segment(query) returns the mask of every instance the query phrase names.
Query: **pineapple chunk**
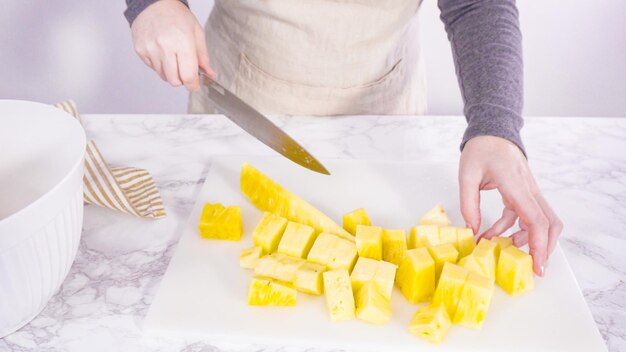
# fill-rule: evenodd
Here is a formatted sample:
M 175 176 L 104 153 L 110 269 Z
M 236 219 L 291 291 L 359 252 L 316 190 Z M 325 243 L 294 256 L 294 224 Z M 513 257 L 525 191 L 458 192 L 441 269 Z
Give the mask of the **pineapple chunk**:
M 202 238 L 211 239 L 225 240 L 240 241 L 243 231 L 241 213 L 241 208 L 237 206 L 231 206 L 225 207 L 220 204 L 215 204 L 205 203 L 198 225 L 199 231 Z
M 495 280 L 496 268 L 496 251 L 497 245 L 492 241 L 482 238 L 478 244 L 470 255 L 466 256 L 467 259 L 463 260 L 458 264 L 476 272 L 492 280 Z
M 296 257 L 305 258 L 312 246 L 315 239 L 315 231 L 311 226 L 300 224 L 293 222 L 288 222 L 277 249 L 277 252 Z
M 476 245 L 474 238 L 473 230 L 470 228 L 457 228 L 457 249 L 459 252 L 459 258 L 462 258 L 470 254 L 474 249 Z
M 361 320 L 374 324 L 384 324 L 390 320 L 391 314 L 390 299 L 380 292 L 380 288 L 374 281 L 369 281 L 360 288 L 356 294 L 356 317 Z
M 412 228 L 410 232 L 409 247 L 410 249 L 423 247 L 434 246 L 440 244 L 439 235 L 439 227 L 436 225 L 417 225 Z
M 342 219 L 343 223 L 343 228 L 352 235 L 356 235 L 356 229 L 357 225 L 371 225 L 371 222 L 364 208 L 360 208 L 351 212 L 347 214 L 343 215 Z
M 271 213 L 265 212 L 263 217 L 259 222 L 253 232 L 252 236 L 254 245 L 262 248 L 265 253 L 273 253 L 276 249 L 283 233 L 287 225 L 287 220 L 277 215 Z
M 479 274 L 484 277 L 488 277 L 488 272 L 485 270 L 483 268 L 479 261 L 474 254 L 469 254 L 459 260 L 457 264 L 462 267 L 468 269 L 468 271 L 473 272 Z M 492 279 L 493 280 L 496 278 Z
M 425 247 L 408 250 L 403 261 L 398 270 L 396 281 L 401 291 L 407 300 L 413 304 L 426 301 L 432 296 L 435 289 L 435 263 Z
M 323 293 L 323 273 L 327 268 L 323 265 L 315 263 L 307 262 L 297 269 L 294 285 L 297 289 L 303 292 L 316 295 L 319 295 Z
M 252 278 L 249 286 L 248 295 L 248 304 L 255 306 L 296 306 L 297 290 L 287 284 L 281 283 L 273 280 L 262 278 Z
M 444 226 L 439 228 L 439 234 L 440 244 L 452 244 L 456 249 L 457 243 L 457 229 L 456 227 L 448 226 Z
M 439 204 L 430 210 L 425 214 L 422 217 L 419 221 L 419 225 L 431 225 L 448 226 L 452 223 L 450 219 L 443 208 Z
M 453 323 L 462 325 L 468 327 L 479 329 L 481 328 L 493 296 L 494 289 L 494 285 L 493 281 L 481 275 L 470 271 L 461 294 L 453 320 Z
M 377 226 L 357 225 L 356 230 L 356 237 L 355 237 L 358 254 L 361 257 L 371 258 L 377 260 L 382 260 L 382 228 Z
M 394 264 L 398 266 L 400 265 L 402 261 L 407 250 L 407 235 L 405 229 L 384 229 L 382 233 L 383 260 Z
M 372 281 L 379 287 L 380 291 L 386 298 L 391 299 L 396 272 L 396 265 L 383 261 L 379 261 L 369 258 L 359 257 L 350 277 L 352 286 L 354 292 L 357 294 L 361 287 L 368 282 Z
M 498 262 L 499 257 L 501 250 L 505 248 L 513 245 L 512 238 L 513 237 L 504 237 L 496 236 L 498 237 L 494 237 L 490 240 L 495 243 L 496 243 L 497 246 L 496 251 L 496 262 Z
M 259 259 L 254 269 L 254 277 L 261 277 L 270 278 L 289 283 L 294 283 L 298 269 L 306 262 L 302 259 L 297 257 L 293 257 L 277 253 L 267 255 Z
M 242 167 L 240 179 L 240 188 L 254 206 L 263 211 L 271 212 L 295 222 L 311 226 L 316 229 L 316 233 L 325 232 L 329 232 L 346 239 L 350 241 L 354 241 L 354 236 L 347 232 L 330 218 L 298 196 L 290 192 L 272 180 L 248 163 L 245 163 Z
M 357 250 L 354 243 L 331 234 L 325 233 L 321 233 L 317 238 L 308 254 L 307 259 L 312 262 L 325 265 L 331 270 L 344 268 L 351 271 L 357 258 Z
M 249 248 L 241 250 L 240 253 L 240 258 L 239 262 L 241 267 L 247 269 L 254 269 L 259 260 L 263 256 L 263 252 L 261 247 L 254 246 Z
M 498 263 L 497 269 L 496 282 L 508 293 L 514 297 L 530 290 L 534 287 L 533 268 L 533 261 L 530 255 L 514 246 L 510 246 L 502 249 Z
M 344 269 L 325 271 L 323 274 L 323 280 L 326 302 L 331 320 L 347 320 L 355 318 L 355 303 L 348 270 Z
M 430 304 L 432 305 L 424 305 L 417 310 L 410 323 L 408 329 L 410 333 L 431 343 L 435 344 L 439 344 L 443 341 L 451 326 L 451 322 L 448 314 L 444 306 L 440 305 L 439 306 Z
M 445 262 L 449 262 L 455 264 L 457 260 L 458 256 L 458 252 L 454 246 L 450 243 L 446 243 L 448 244 L 443 244 L 432 247 L 427 248 L 431 256 L 435 262 L 435 266 L 436 282 L 438 281 Z
M 448 315 L 453 317 L 456 311 L 458 302 L 468 274 L 468 270 L 452 263 L 445 263 L 436 289 L 434 294 L 432 303 L 436 305 L 444 305 L 448 313 Z

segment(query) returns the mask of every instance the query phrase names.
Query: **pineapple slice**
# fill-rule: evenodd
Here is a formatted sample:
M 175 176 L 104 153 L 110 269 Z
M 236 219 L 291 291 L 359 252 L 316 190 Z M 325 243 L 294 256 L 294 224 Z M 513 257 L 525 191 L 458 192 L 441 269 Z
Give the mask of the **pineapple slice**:
M 267 255 L 259 259 L 254 269 L 254 276 L 274 279 L 289 283 L 294 283 L 298 269 L 306 262 L 302 259 L 297 257 L 293 257 L 277 253 Z
M 315 239 L 315 232 L 313 228 L 307 225 L 300 224 L 293 222 L 288 222 L 277 249 L 277 252 L 296 257 L 305 258 L 310 250 Z
M 318 232 L 328 232 L 349 240 L 354 242 L 354 236 L 347 232 L 330 218 L 298 196 L 290 192 L 272 180 L 248 163 L 245 163 L 242 167 L 240 181 L 240 188 L 254 206 L 263 211 L 271 212 L 284 217 L 291 221 L 311 226 Z
M 356 230 L 356 237 L 355 237 L 358 254 L 361 257 L 371 258 L 377 260 L 382 260 L 382 228 L 377 226 L 357 225 Z
M 400 265 L 402 261 L 407 250 L 407 235 L 405 229 L 383 229 L 382 236 L 382 242 L 383 252 L 382 256 L 384 261 L 392 263 L 398 266 Z
M 434 246 L 440 244 L 439 235 L 439 227 L 436 225 L 417 225 L 412 228 L 410 232 L 409 245 L 410 249 L 423 247 Z
M 410 333 L 431 343 L 435 344 L 439 344 L 443 341 L 451 326 L 451 322 L 448 314 L 444 306 L 440 305 L 439 306 L 430 304 L 432 305 L 424 305 L 417 310 L 408 327 Z
M 276 249 L 283 233 L 287 225 L 287 220 L 277 215 L 271 213 L 265 212 L 263 217 L 259 222 L 253 232 L 252 236 L 254 245 L 262 248 L 265 253 L 273 253 Z
M 474 249 L 476 245 L 474 238 L 474 234 L 472 228 L 457 228 L 457 249 L 459 252 L 459 258 L 462 258 L 470 254 Z
M 468 270 L 452 263 L 445 263 L 436 289 L 434 294 L 432 303 L 436 305 L 444 305 L 448 313 L 448 315 L 453 317 L 456 311 L 459 299 L 468 275 Z
M 199 231 L 202 238 L 209 239 L 240 241 L 243 231 L 241 213 L 241 208 L 237 206 L 231 206 L 225 207 L 220 204 L 215 204 L 205 203 L 198 225 Z
M 357 250 L 354 243 L 331 234 L 325 233 L 321 233 L 317 238 L 307 256 L 307 259 L 312 262 L 325 265 L 331 270 L 344 268 L 351 271 L 357 258 Z
M 342 216 L 343 228 L 352 235 L 356 235 L 356 229 L 357 225 L 371 225 L 371 222 L 364 208 L 360 208 Z
M 373 281 L 368 281 L 358 291 L 356 294 L 356 317 L 361 320 L 374 324 L 384 324 L 390 320 L 391 314 L 390 299 L 380 292 L 380 287 Z
M 473 272 L 479 274 L 484 277 L 488 277 L 488 273 L 483 267 L 479 261 L 474 254 L 469 254 L 459 260 L 457 264 L 462 267 L 468 269 L 468 271 Z
M 390 299 L 393 289 L 397 267 L 394 264 L 383 261 L 379 261 L 369 258 L 363 257 L 359 257 L 350 277 L 353 290 L 357 294 L 360 288 L 368 282 L 373 281 L 378 286 L 380 291 L 386 298 Z
M 263 255 L 262 247 L 254 246 L 249 248 L 241 250 L 240 253 L 240 258 L 239 262 L 241 267 L 245 269 L 254 269 L 259 260 Z
M 296 306 L 297 290 L 287 284 L 281 283 L 270 279 L 262 278 L 252 278 L 249 286 L 248 295 L 248 304 L 254 306 Z
M 481 328 L 493 296 L 494 289 L 494 285 L 493 281 L 481 275 L 470 271 L 461 294 L 453 320 L 453 323 L 477 329 Z
M 448 226 L 444 226 L 439 228 L 439 243 L 442 244 L 452 244 L 456 249 L 457 245 L 457 229 L 456 227 Z
M 330 315 L 331 320 L 349 320 L 355 318 L 355 304 L 353 292 L 350 281 L 348 270 L 344 269 L 325 271 L 323 274 L 323 282 L 327 307 Z
M 495 280 L 496 268 L 496 253 L 497 245 L 492 241 L 482 238 L 471 254 L 467 256 L 464 262 L 458 264 L 471 270 L 472 269 L 476 272 L 492 280 Z
M 323 293 L 323 273 L 327 268 L 323 265 L 315 263 L 307 262 L 301 266 L 297 269 L 294 285 L 297 289 L 303 292 L 316 295 L 319 295 Z
M 398 286 L 405 297 L 409 302 L 414 303 L 424 302 L 432 296 L 435 289 L 435 263 L 425 247 L 408 250 L 403 261 L 398 270 L 396 280 Z
M 496 236 L 498 237 L 494 237 L 490 240 L 495 243 L 496 243 L 497 246 L 496 251 L 496 262 L 498 262 L 499 257 L 501 250 L 508 247 L 513 245 L 512 237 L 504 237 Z
M 445 262 L 449 262 L 455 264 L 457 260 L 458 256 L 458 252 L 454 246 L 450 243 L 446 243 L 448 244 L 443 244 L 432 247 L 427 248 L 431 256 L 435 262 L 435 266 L 436 282 L 438 281 Z
M 534 287 L 533 266 L 533 261 L 530 255 L 514 246 L 505 247 L 501 252 L 497 267 L 496 282 L 508 293 L 514 297 L 530 290 Z
M 421 225 L 429 225 L 448 226 L 452 223 L 445 211 L 440 205 L 437 205 L 431 209 L 420 218 L 419 223 Z

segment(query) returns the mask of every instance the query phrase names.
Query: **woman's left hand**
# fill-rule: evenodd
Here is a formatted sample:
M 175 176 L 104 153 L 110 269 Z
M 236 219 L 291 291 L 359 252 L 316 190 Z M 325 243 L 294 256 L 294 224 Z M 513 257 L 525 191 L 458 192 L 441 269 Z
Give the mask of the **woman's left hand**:
M 480 236 L 488 239 L 501 234 L 513 226 L 518 218 L 520 230 L 512 235 L 514 244 L 519 247 L 528 243 L 533 260 L 535 274 L 543 276 L 547 259 L 556 246 L 557 240 L 563 228 L 563 224 L 541 193 L 530 170 L 526 159 L 520 149 L 514 144 L 500 137 L 488 136 L 479 136 L 473 138 L 466 143 L 460 158 L 459 177 L 461 211 L 467 226 L 472 228 L 475 234 L 479 230 L 481 222 L 480 205 L 480 190 L 497 189 L 502 197 L 505 206 L 501 218 Z

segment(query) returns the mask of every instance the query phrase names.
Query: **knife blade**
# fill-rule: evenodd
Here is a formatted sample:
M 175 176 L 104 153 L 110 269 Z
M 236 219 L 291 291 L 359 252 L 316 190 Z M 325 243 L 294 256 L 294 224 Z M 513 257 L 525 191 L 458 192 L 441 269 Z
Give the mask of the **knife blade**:
M 290 160 L 310 170 L 326 175 L 330 175 L 329 171 L 312 155 L 303 147 L 286 133 L 269 120 L 269 119 L 215 81 L 210 78 L 207 74 L 200 70 L 200 79 L 201 83 L 206 89 L 206 96 L 214 105 L 216 109 L 249 134 L 256 138 L 263 143 Z

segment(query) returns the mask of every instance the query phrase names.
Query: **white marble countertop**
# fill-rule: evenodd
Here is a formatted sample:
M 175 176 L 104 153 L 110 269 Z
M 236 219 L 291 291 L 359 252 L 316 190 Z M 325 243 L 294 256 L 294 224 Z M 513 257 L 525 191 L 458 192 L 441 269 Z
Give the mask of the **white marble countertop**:
M 84 119 L 88 135 L 96 141 L 106 159 L 112 164 L 143 167 L 150 171 L 160 187 L 169 217 L 159 221 L 138 219 L 93 206 L 86 206 L 83 235 L 76 261 L 61 288 L 41 314 L 25 327 L 0 341 L 0 350 L 24 351 L 298 351 L 302 349 L 281 347 L 279 340 L 274 347 L 242 345 L 235 342 L 208 342 L 144 335 L 140 326 L 172 255 L 184 224 L 214 156 L 240 154 L 273 155 L 272 151 L 247 135 L 221 116 L 123 115 L 86 115 Z M 626 119 L 610 118 L 528 118 L 523 133 L 532 167 L 542 189 L 565 223 L 561 244 L 610 351 L 626 351 Z M 460 117 L 356 117 L 275 119 L 278 123 L 318 157 L 406 160 L 458 160 L 458 146 L 466 122 Z

